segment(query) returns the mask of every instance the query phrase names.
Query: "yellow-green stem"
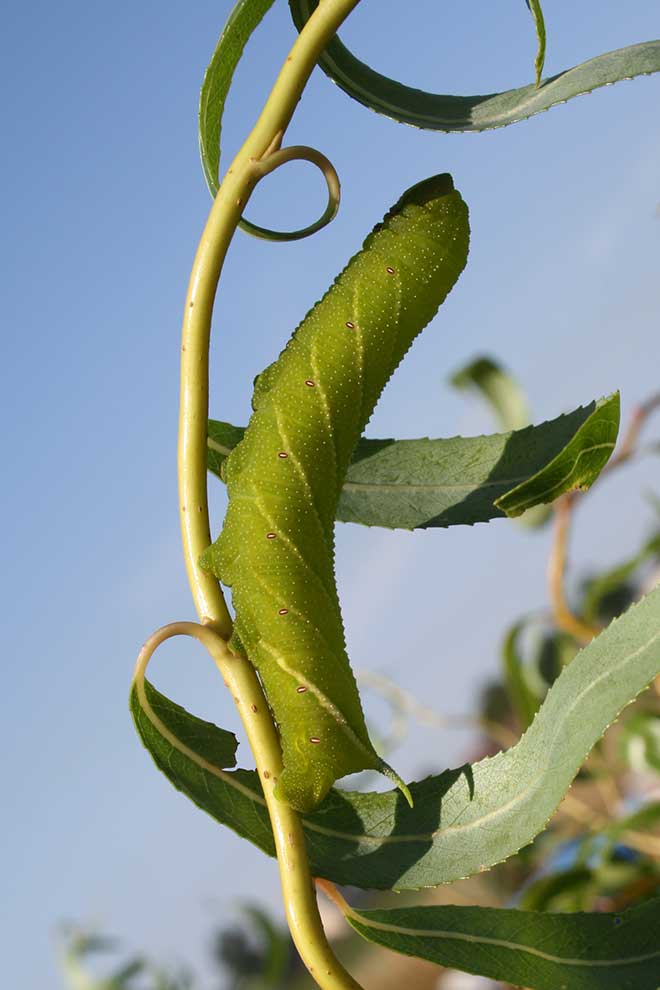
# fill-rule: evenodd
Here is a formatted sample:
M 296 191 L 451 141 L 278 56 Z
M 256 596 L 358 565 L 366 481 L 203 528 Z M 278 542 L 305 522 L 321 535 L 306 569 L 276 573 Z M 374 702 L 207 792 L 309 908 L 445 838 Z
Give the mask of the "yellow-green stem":
M 217 633 L 212 654 L 236 703 L 249 740 L 264 790 L 276 844 L 284 900 L 290 931 L 303 961 L 323 990 L 361 990 L 333 955 L 322 928 L 312 882 L 300 817 L 287 805 L 275 799 L 273 791 L 282 766 L 279 740 L 258 678 L 250 663 L 219 644 L 231 635 L 231 619 L 218 581 L 199 567 L 198 559 L 211 541 L 208 513 L 206 451 L 207 446 L 209 341 L 214 300 L 225 255 L 247 201 L 260 175 L 254 164 L 279 148 L 300 96 L 321 51 L 359 0 L 322 0 L 293 45 L 253 131 L 235 157 L 216 196 L 196 254 L 186 298 L 182 338 L 179 443 L 179 495 L 183 546 L 189 582 L 200 620 Z

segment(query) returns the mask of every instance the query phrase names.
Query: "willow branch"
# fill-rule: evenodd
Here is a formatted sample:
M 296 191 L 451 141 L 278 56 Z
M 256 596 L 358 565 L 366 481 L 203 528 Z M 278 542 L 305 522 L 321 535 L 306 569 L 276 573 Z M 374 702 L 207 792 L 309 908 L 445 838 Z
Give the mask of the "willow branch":
M 554 535 L 548 565 L 548 588 L 554 622 L 558 628 L 568 633 L 581 643 L 587 643 L 599 632 L 599 628 L 584 622 L 574 615 L 565 598 L 564 581 L 567 559 L 568 542 L 574 497 L 572 492 L 557 500 L 554 507 Z
M 215 632 L 214 658 L 236 702 L 257 765 L 274 834 L 288 924 L 301 958 L 320 987 L 330 990 L 360 990 L 358 985 L 333 956 L 322 928 L 310 872 L 300 817 L 287 805 L 274 797 L 274 787 L 281 770 L 281 751 L 276 729 L 254 667 L 245 659 L 235 655 L 223 644 L 231 636 L 231 619 L 218 581 L 199 567 L 199 557 L 211 542 L 208 508 L 206 459 L 209 381 L 209 348 L 213 306 L 224 259 L 244 208 L 260 176 L 259 164 L 280 150 L 282 139 L 307 81 L 322 50 L 359 0 L 323 0 L 298 36 L 284 64 L 255 127 L 233 161 L 219 189 L 202 235 L 193 265 L 185 305 L 181 352 L 181 396 L 179 430 L 179 485 L 182 540 L 189 583 L 200 621 Z

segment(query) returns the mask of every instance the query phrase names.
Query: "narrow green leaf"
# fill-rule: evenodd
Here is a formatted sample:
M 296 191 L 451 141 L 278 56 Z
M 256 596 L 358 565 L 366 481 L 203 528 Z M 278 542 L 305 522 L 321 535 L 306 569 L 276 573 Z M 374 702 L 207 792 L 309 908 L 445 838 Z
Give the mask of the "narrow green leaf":
M 260 987 L 267 988 L 281 988 L 286 977 L 286 972 L 290 962 L 293 946 L 287 929 L 278 927 L 269 916 L 258 906 L 249 905 L 243 908 L 243 912 L 250 921 L 262 946 L 263 954 L 260 970 Z
M 660 773 L 660 714 L 652 711 L 638 711 L 627 719 L 621 731 L 620 746 L 624 757 L 629 765 L 639 773 Z
M 249 38 L 273 3 L 273 0 L 238 0 L 228 18 L 204 76 L 200 95 L 199 116 L 199 140 L 201 160 L 206 181 L 212 196 L 216 195 L 219 185 L 220 143 L 222 119 L 225 103 L 235 70 Z
M 600 834 L 599 838 L 601 842 L 600 835 L 607 840 L 605 846 L 600 849 L 600 854 L 603 859 L 609 856 L 618 842 L 626 843 L 626 833 L 633 832 L 644 832 L 656 830 L 660 827 L 660 801 L 652 801 L 629 814 L 610 823 Z M 660 862 L 656 860 L 656 866 L 660 869 Z M 657 728 L 660 730 L 660 720 Z
M 509 433 L 469 438 L 397 440 L 362 439 L 358 444 L 342 490 L 336 514 L 339 521 L 389 528 L 414 529 L 477 523 L 504 516 L 510 502 L 515 509 L 519 503 L 533 505 L 555 497 L 579 483 L 586 483 L 585 463 L 593 473 L 607 461 L 606 446 L 599 447 L 596 458 L 590 449 L 594 435 L 610 438 L 610 452 L 616 439 L 619 400 L 617 394 L 540 425 Z M 208 468 L 221 479 L 226 456 L 241 438 L 244 430 L 218 421 L 209 421 Z
M 568 869 L 542 876 L 525 889 L 520 899 L 519 908 L 529 911 L 574 911 L 583 910 L 589 906 L 595 885 L 595 879 L 591 869 L 581 864 Z
M 144 974 L 147 969 L 147 963 L 140 957 L 134 957 L 118 965 L 114 972 L 104 977 L 95 975 L 87 965 L 89 957 L 116 950 L 117 946 L 116 940 L 80 931 L 74 929 L 67 934 L 60 961 L 62 975 L 68 990 L 136 990 L 137 984 L 134 978 Z
M 539 87 L 541 80 L 545 60 L 546 46 L 546 31 L 544 17 L 541 4 L 538 0 L 525 0 L 534 20 L 537 38 L 537 52 L 535 60 L 535 79 L 537 88 Z
M 197 718 L 193 718 L 182 708 L 158 693 L 149 681 L 145 681 L 145 691 L 148 704 L 165 726 L 182 744 L 195 750 L 202 749 L 207 759 L 217 766 L 223 769 L 234 767 L 236 763 L 236 751 L 239 743 L 233 733 L 220 729 L 212 723 Z
M 572 661 L 579 648 L 577 642 L 571 635 L 556 629 L 546 631 L 538 644 L 531 662 L 536 674 L 536 679 L 532 686 L 542 685 L 541 696 L 545 695 L 547 687 L 554 683 L 563 668 Z
M 602 611 L 608 611 L 611 604 L 616 608 L 616 600 L 621 598 L 625 601 L 632 589 L 627 587 L 628 579 L 632 577 L 637 569 L 648 560 L 660 556 L 660 533 L 655 533 L 636 554 L 612 568 L 600 574 L 586 582 L 580 611 L 586 622 L 593 623 L 602 617 Z
M 660 41 L 654 40 L 626 47 L 596 57 L 542 81 L 540 87 L 533 84 L 502 92 L 483 95 L 460 96 L 429 93 L 402 84 L 378 73 L 359 60 L 335 36 L 321 55 L 319 63 L 324 72 L 351 97 L 371 109 L 397 121 L 421 128 L 444 131 L 477 131 L 505 126 L 528 118 L 551 107 L 598 88 L 627 79 L 660 71 Z M 288 0 L 295 26 L 300 30 L 318 4 L 318 0 Z
M 317 811 L 303 818 L 313 872 L 336 882 L 368 888 L 411 889 L 442 884 L 483 871 L 515 854 L 542 830 L 562 798 L 587 754 L 619 713 L 660 671 L 660 589 L 656 589 L 583 649 L 557 679 L 528 731 L 513 748 L 472 766 L 467 765 L 411 785 L 415 805 L 411 810 L 400 792 L 370 793 L 332 791 Z M 149 697 L 163 722 L 185 718 L 190 745 L 185 753 L 162 734 L 133 691 L 131 705 L 140 735 L 160 769 L 172 783 L 212 816 L 273 855 L 273 842 L 263 796 L 255 771 L 228 771 L 213 765 L 213 752 L 226 752 L 213 734 L 229 735 L 189 715 L 150 687 Z
M 351 911 L 347 916 L 348 923 L 367 940 L 395 951 L 532 990 L 657 990 L 660 974 L 660 898 L 643 903 L 620 914 L 551 914 L 505 909 L 456 906 L 432 906 L 389 910 Z
M 660 588 L 636 605 L 575 656 L 550 689 L 530 728 L 514 747 L 489 759 L 410 785 L 415 807 L 407 809 L 393 792 L 382 794 L 333 793 L 317 816 L 312 816 L 305 822 L 316 873 L 340 883 L 399 890 L 433 886 L 477 873 L 508 858 L 534 839 L 552 815 L 589 751 L 622 709 L 652 680 L 660 668 Z M 342 833 L 354 832 L 356 845 L 352 852 Z M 309 824 L 324 827 L 316 833 L 308 828 Z
M 541 698 L 532 689 L 525 675 L 524 665 L 519 648 L 519 638 L 526 625 L 527 621 L 523 620 L 514 624 L 506 635 L 502 647 L 502 662 L 504 670 L 505 681 L 512 705 L 523 730 L 526 730 L 531 723 L 541 703 Z
M 157 766 L 177 789 L 185 794 L 201 808 L 270 855 L 275 856 L 275 848 L 268 814 L 258 778 L 254 771 L 236 770 L 228 773 L 225 767 L 234 765 L 237 742 L 234 735 L 192 715 L 157 691 L 149 681 L 144 681 L 149 710 L 143 709 L 135 686 L 131 689 L 130 708 L 138 734 Z M 159 722 L 182 743 L 179 748 L 164 732 Z
M 506 431 L 522 429 L 531 423 L 531 412 L 526 394 L 515 377 L 498 362 L 489 356 L 483 355 L 474 359 L 451 375 L 450 382 L 454 387 L 465 390 L 476 390 L 486 401 L 492 410 L 500 426 Z
M 207 434 L 207 464 L 208 470 L 215 474 L 219 479 L 225 482 L 224 467 L 226 461 L 233 448 L 242 440 L 245 432 L 245 427 L 237 427 L 223 421 L 209 420 Z
M 144 960 L 140 958 L 136 958 L 120 965 L 118 969 L 111 975 L 109 982 L 112 988 L 128 988 L 130 982 L 134 977 L 143 973 L 146 968 L 146 964 Z
M 599 415 L 590 417 L 561 452 L 536 475 L 495 500 L 495 505 L 511 517 L 517 517 L 534 505 L 555 500 L 559 495 L 574 489 L 587 490 L 598 476 L 614 450 L 620 421 L 620 406 L 618 392 L 599 406 Z

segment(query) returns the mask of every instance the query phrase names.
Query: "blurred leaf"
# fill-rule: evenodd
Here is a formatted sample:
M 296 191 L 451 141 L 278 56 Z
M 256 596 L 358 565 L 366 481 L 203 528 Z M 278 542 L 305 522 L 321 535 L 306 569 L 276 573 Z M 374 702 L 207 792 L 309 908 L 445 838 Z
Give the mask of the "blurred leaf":
M 652 801 L 631 813 L 608 824 L 601 834 L 602 845 L 601 854 L 603 858 L 611 856 L 618 842 L 625 844 L 629 841 L 629 833 L 645 833 L 657 830 L 660 825 L 660 801 Z M 660 834 L 657 840 L 660 846 Z M 660 861 L 656 864 L 660 867 Z
M 531 422 L 531 412 L 525 392 L 513 375 L 492 358 L 488 356 L 480 356 L 454 372 L 450 378 L 451 385 L 463 390 L 474 390 L 485 399 L 495 416 L 500 426 L 505 430 L 515 430 L 523 428 Z
M 117 940 L 73 928 L 65 934 L 65 943 L 61 957 L 61 970 L 67 990 L 137 990 L 138 985 L 134 978 L 146 973 L 147 963 L 140 957 L 134 957 L 124 962 L 109 976 L 98 976 L 88 968 L 90 958 L 117 951 L 118 944 Z M 177 990 L 176 986 L 172 986 L 170 990 Z
M 548 687 L 553 683 L 566 665 L 572 661 L 579 648 L 572 636 L 560 630 L 555 630 L 548 632 L 542 637 L 534 662 L 540 676 Z
M 660 495 L 652 491 L 648 491 L 645 493 L 645 497 L 648 503 L 653 509 L 658 516 L 660 516 Z
M 495 94 L 462 96 L 428 93 L 385 77 L 354 57 L 336 35 L 321 55 L 319 65 L 328 76 L 351 97 L 367 107 L 396 121 L 421 128 L 444 131 L 477 131 L 509 125 L 600 87 L 643 74 L 650 74 L 660 70 L 660 41 L 650 41 L 630 46 L 598 56 L 544 80 L 539 87 L 533 84 Z M 318 4 L 318 0 L 288 0 L 295 26 L 300 30 Z
M 510 718 L 514 713 L 508 691 L 501 682 L 494 680 L 489 680 L 481 688 L 478 706 L 478 710 L 482 719 L 500 725 L 506 725 Z
M 617 836 L 627 830 L 642 831 L 660 826 L 660 801 L 651 801 L 622 818 L 613 823 L 607 833 Z
M 217 933 L 214 946 L 216 959 L 230 974 L 233 987 L 241 990 L 254 979 L 258 978 L 262 968 L 263 960 L 259 949 L 253 945 L 247 933 L 241 928 L 232 926 L 221 930 Z
M 631 768 L 640 773 L 647 773 L 660 772 L 660 714 L 653 712 L 639 711 L 634 713 L 626 719 L 621 729 L 619 740 L 622 755 Z
M 436 885 L 478 873 L 513 855 L 543 829 L 589 751 L 622 709 L 648 684 L 660 669 L 660 591 L 656 589 L 577 654 L 552 687 L 531 726 L 514 748 L 490 758 L 411 784 L 415 807 L 409 808 L 399 792 L 363 793 L 333 790 L 316 812 L 303 818 L 313 875 L 356 886 L 383 889 L 410 889 Z M 150 687 L 150 697 L 159 713 L 173 707 L 178 720 L 187 720 L 186 738 L 198 741 L 183 752 L 163 736 L 133 694 L 132 707 L 138 730 L 156 762 L 172 783 L 210 814 L 273 855 L 273 842 L 260 784 L 255 772 L 237 770 L 231 773 L 215 765 L 206 747 L 222 750 L 213 740 L 213 727 L 189 715 Z
M 562 870 L 540 878 L 528 886 L 520 898 L 520 909 L 534 911 L 579 911 L 587 908 L 594 886 L 594 878 L 591 870 L 584 866 L 577 866 L 570 869 Z
M 274 924 L 267 914 L 259 908 L 253 906 L 244 909 L 245 913 L 259 933 L 264 950 L 261 975 L 264 987 L 282 987 L 291 959 L 292 943 L 287 928 L 283 929 Z
M 552 498 L 578 484 L 585 485 L 593 481 L 614 446 L 620 398 L 616 394 L 549 422 L 510 433 L 470 438 L 399 440 L 360 440 L 343 487 L 337 511 L 337 520 L 389 528 L 415 529 L 484 522 Z M 208 428 L 208 468 L 222 478 L 223 463 L 231 449 L 240 441 L 244 430 L 212 419 Z
M 450 378 L 451 384 L 460 389 L 475 391 L 487 402 L 497 421 L 504 429 L 511 430 L 521 429 L 531 422 L 531 410 L 525 392 L 515 377 L 494 359 L 488 356 L 480 356 L 456 371 Z M 527 510 L 520 518 L 520 522 L 531 528 L 543 525 L 552 513 L 549 506 L 537 505 Z
M 660 533 L 655 533 L 638 552 L 627 560 L 585 582 L 583 589 L 583 597 L 580 611 L 586 622 L 593 623 L 602 618 L 612 619 L 613 614 L 618 614 L 617 609 L 620 603 L 625 608 L 630 602 L 630 598 L 634 596 L 634 591 L 627 582 L 644 562 L 660 555 Z
M 204 76 L 200 95 L 199 116 L 199 141 L 202 166 L 211 195 L 215 198 L 219 185 L 220 145 L 222 116 L 234 73 L 249 38 L 272 5 L 273 0 L 238 0 L 228 18 Z
M 408 955 L 420 957 L 442 966 L 450 967 L 535 990 L 655 990 L 660 970 L 660 900 L 646 902 L 621 914 L 550 914 L 506 909 L 454 906 L 434 906 L 360 912 L 351 910 L 347 917 L 349 924 L 368 941 Z
M 538 628 L 538 619 L 533 615 L 514 623 L 506 634 L 502 644 L 501 656 L 506 687 L 512 706 L 524 731 L 531 722 L 548 690 L 568 663 L 573 659 L 579 648 L 573 637 L 557 629 Z M 524 659 L 522 639 L 531 632 L 535 634 L 531 643 L 527 648 L 529 659 Z
M 145 969 L 145 961 L 140 958 L 136 958 L 121 965 L 113 974 L 109 982 L 111 986 L 124 987 L 137 975 L 144 973 Z
M 532 690 L 525 675 L 524 665 L 519 648 L 519 642 L 520 636 L 526 626 L 526 620 L 521 620 L 512 626 L 506 634 L 502 647 L 502 660 L 506 685 L 513 708 L 523 731 L 530 725 L 541 703 L 541 697 Z
M 222 965 L 230 971 L 233 990 L 288 990 L 292 974 L 298 967 L 302 968 L 287 928 L 279 926 L 272 921 L 266 912 L 255 906 L 242 906 L 242 912 L 248 922 L 243 928 L 233 927 L 219 931 L 214 940 L 215 956 Z
M 69 935 L 68 942 L 69 950 L 75 955 L 81 958 L 85 956 L 90 955 L 105 953 L 116 950 L 119 944 L 118 939 L 107 936 L 94 933 L 88 933 L 74 929 Z

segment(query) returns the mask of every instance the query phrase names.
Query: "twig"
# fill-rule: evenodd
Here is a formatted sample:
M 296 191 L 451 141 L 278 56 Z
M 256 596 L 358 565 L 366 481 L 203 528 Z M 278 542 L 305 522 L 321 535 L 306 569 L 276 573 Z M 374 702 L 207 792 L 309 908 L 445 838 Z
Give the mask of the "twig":
M 558 628 L 568 633 L 581 643 L 588 643 L 600 631 L 598 627 L 584 622 L 574 615 L 566 600 L 564 590 L 564 579 L 566 568 L 568 540 L 575 493 L 568 493 L 556 501 L 554 508 L 554 536 L 548 564 L 548 586 L 553 618 Z
M 230 166 L 216 196 L 195 257 L 185 304 L 181 354 L 181 395 L 179 441 L 179 474 L 180 514 L 184 555 L 190 587 L 201 623 L 217 636 L 217 664 L 233 695 L 247 733 L 262 784 L 273 830 L 288 924 L 300 956 L 319 986 L 327 990 L 361 990 L 334 956 L 323 931 L 314 892 L 300 815 L 274 795 L 274 786 L 282 766 L 279 738 L 257 675 L 249 661 L 218 645 L 231 636 L 231 619 L 218 580 L 199 566 L 199 558 L 211 542 L 207 498 L 207 447 L 210 331 L 215 294 L 226 254 L 251 192 L 266 170 L 269 158 L 280 151 L 282 139 L 304 88 L 321 52 L 359 0 L 326 0 L 315 9 L 293 45 L 255 127 Z
M 655 410 L 660 408 L 660 391 L 633 409 L 627 429 L 622 438 L 619 448 L 604 469 L 603 473 L 608 473 L 630 460 L 639 451 L 638 441 L 641 430 L 647 419 Z
M 419 701 L 413 694 L 397 685 L 384 675 L 368 670 L 358 670 L 357 675 L 358 680 L 385 698 L 394 712 L 399 713 L 423 726 L 442 730 L 461 729 L 477 729 L 489 737 L 503 748 L 508 748 L 518 741 L 518 735 L 501 724 L 485 718 L 458 714 L 446 715 L 437 712 L 432 708 Z M 399 728 L 396 738 L 403 739 L 403 734 Z

